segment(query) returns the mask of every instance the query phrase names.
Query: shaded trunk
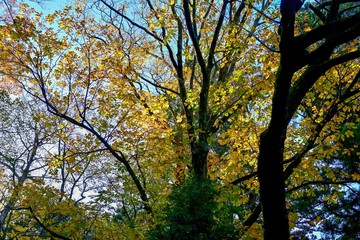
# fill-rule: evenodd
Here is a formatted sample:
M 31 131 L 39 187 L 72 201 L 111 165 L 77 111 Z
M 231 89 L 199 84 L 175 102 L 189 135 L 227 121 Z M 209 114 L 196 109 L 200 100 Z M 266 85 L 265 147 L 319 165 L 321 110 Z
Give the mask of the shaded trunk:
M 280 63 L 275 81 L 274 92 L 272 100 L 272 110 L 270 123 L 266 131 L 262 133 L 260 141 L 260 150 L 258 160 L 258 175 L 260 186 L 260 199 L 262 207 L 264 222 L 264 240 L 289 240 L 290 234 L 287 211 L 286 209 L 285 186 L 283 168 L 284 143 L 286 138 L 286 133 L 288 121 L 288 103 L 292 77 L 301 64 L 301 60 L 298 50 L 293 44 L 294 38 L 294 29 L 295 13 L 299 8 L 299 6 L 294 6 L 294 1 L 290 0 L 281 0 L 281 15 L 282 15 L 279 32 L 280 32 Z
M 283 157 L 283 141 L 276 138 L 277 133 L 268 131 L 263 133 L 261 139 L 260 154 L 258 160 L 258 176 L 260 184 L 260 195 L 264 221 L 264 239 L 269 240 L 285 240 L 289 239 L 289 229 L 285 198 L 285 186 L 284 182 L 282 161 Z
M 209 147 L 207 142 L 207 138 L 206 138 L 201 141 L 194 143 L 194 145 L 192 148 L 192 168 L 194 176 L 203 179 L 207 178 L 207 158 L 209 151 Z
M 264 225 L 264 240 L 288 240 L 290 236 L 285 196 L 285 186 L 283 168 L 284 143 L 286 138 L 286 133 L 288 121 L 288 101 L 291 84 L 291 80 L 295 71 L 294 66 L 294 55 L 291 55 L 291 35 L 287 40 L 286 44 L 281 45 L 282 50 L 281 55 L 280 64 L 275 82 L 274 93 L 272 101 L 272 110 L 270 123 L 266 131 L 262 133 L 260 141 L 260 150 L 258 160 L 258 175 L 260 186 L 260 199 L 263 211 Z

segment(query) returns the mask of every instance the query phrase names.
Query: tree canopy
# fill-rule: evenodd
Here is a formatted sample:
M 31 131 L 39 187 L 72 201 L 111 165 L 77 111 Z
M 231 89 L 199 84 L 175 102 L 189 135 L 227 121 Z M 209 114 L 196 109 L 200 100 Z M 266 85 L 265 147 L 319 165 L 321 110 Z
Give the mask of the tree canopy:
M 321 0 L 317 1 L 225 0 L 138 0 L 134 1 L 74 0 L 71 5 L 45 15 L 34 1 L 1 0 L 0 23 L 0 142 L 0 235 L 2 239 L 306 239 L 355 239 L 359 237 L 360 157 L 359 149 L 360 131 L 360 2 L 355 0 Z M 52 2 L 44 1 L 41 6 L 45 7 Z

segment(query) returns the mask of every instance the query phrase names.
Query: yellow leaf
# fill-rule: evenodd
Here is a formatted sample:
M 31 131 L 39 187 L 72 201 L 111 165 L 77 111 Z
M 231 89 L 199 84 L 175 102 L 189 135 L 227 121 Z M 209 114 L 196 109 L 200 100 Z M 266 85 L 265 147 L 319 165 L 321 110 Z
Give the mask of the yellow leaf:
M 360 181 L 360 174 L 359 173 L 355 173 L 351 175 L 353 179 L 353 180 L 358 181 Z

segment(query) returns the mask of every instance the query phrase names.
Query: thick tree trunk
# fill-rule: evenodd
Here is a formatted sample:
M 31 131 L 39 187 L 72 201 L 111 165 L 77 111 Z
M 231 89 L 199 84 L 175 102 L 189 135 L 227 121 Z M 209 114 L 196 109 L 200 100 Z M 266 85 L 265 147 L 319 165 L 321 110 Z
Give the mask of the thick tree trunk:
M 201 141 L 194 143 L 194 147 L 192 149 L 192 164 L 193 172 L 194 176 L 200 179 L 206 179 L 207 177 L 207 158 L 209 151 L 209 147 L 206 138 Z
M 272 110 L 270 123 L 266 131 L 262 133 L 260 141 L 260 151 L 258 159 L 258 175 L 260 186 L 260 199 L 262 207 L 264 222 L 264 240 L 288 240 L 290 237 L 290 232 L 286 207 L 284 174 L 283 171 L 283 165 L 284 143 L 286 138 L 286 134 L 289 115 L 288 108 L 288 103 L 292 77 L 295 71 L 299 68 L 301 60 L 299 59 L 298 51 L 293 43 L 294 37 L 294 26 L 295 14 L 301 5 L 295 6 L 293 0 L 281 0 L 281 14 L 282 16 L 280 26 L 280 48 L 281 58 L 275 82 L 273 99 L 272 100 Z M 302 3 L 300 0 L 296 2 Z
M 260 141 L 260 151 L 258 159 L 258 175 L 260 186 L 260 199 L 262 207 L 264 220 L 264 240 L 288 240 L 290 236 L 285 196 L 285 186 L 283 168 L 283 164 L 284 144 L 286 137 L 288 113 L 288 102 L 291 80 L 295 71 L 292 64 L 295 61 L 289 52 L 289 48 L 285 48 L 286 50 L 282 52 L 279 69 L 276 78 L 272 103 L 272 110 L 270 123 L 266 131 L 262 133 Z
M 288 219 L 285 200 L 285 186 L 284 182 L 282 161 L 283 157 L 283 142 L 276 137 L 277 133 L 273 133 L 269 131 L 262 133 L 261 141 L 260 152 L 258 162 L 258 176 L 260 184 L 260 194 L 262 206 L 264 222 L 264 240 L 289 240 L 289 230 Z
M 286 125 L 283 120 L 286 115 L 284 111 L 277 111 L 279 107 L 276 103 L 273 107 L 273 114 L 271 122 L 267 130 L 262 133 L 260 143 L 260 151 L 258 161 L 258 176 L 260 184 L 260 198 L 263 212 L 264 222 L 264 240 L 289 240 L 289 228 L 285 196 L 285 186 L 283 168 L 284 143 L 286 136 Z M 284 116 L 284 118 L 279 118 L 279 116 Z M 274 103 L 276 97 L 274 95 Z

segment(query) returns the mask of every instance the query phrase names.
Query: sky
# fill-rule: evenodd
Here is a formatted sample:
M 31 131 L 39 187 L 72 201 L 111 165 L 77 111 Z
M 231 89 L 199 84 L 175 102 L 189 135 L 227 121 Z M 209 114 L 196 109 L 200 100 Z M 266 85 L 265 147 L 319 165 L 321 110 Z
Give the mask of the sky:
M 55 10 L 59 10 L 63 8 L 63 7 L 67 5 L 71 5 L 72 0 L 43 0 L 37 1 L 41 3 L 39 3 L 29 0 L 25 0 L 24 2 L 28 4 L 32 7 L 36 9 L 38 11 L 40 11 L 46 14 L 53 13 Z

